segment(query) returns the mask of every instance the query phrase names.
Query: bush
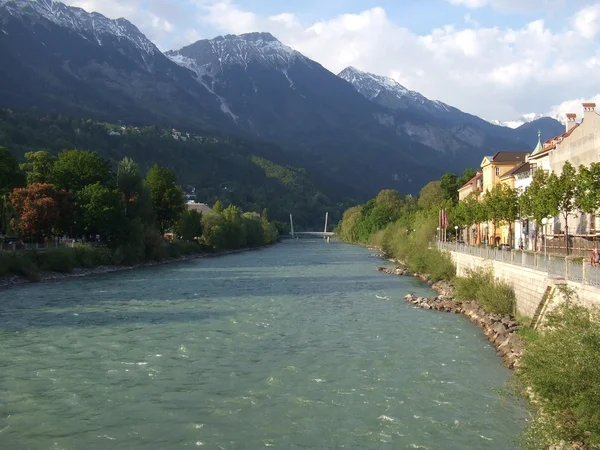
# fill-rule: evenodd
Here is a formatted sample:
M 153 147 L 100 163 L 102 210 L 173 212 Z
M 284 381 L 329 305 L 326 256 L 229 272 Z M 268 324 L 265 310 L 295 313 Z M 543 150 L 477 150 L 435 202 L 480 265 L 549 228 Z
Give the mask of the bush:
M 75 256 L 75 260 L 78 267 L 93 267 L 98 265 L 98 254 L 95 248 L 88 245 L 81 244 L 76 246 L 73 250 Z
M 504 315 L 509 314 L 514 314 L 516 305 L 515 295 L 513 289 L 509 284 L 495 279 L 489 270 L 480 269 L 468 271 L 467 277 L 458 277 L 454 279 L 455 289 L 455 297 L 460 300 L 467 301 L 476 301 L 485 311 Z
M 478 270 L 469 270 L 466 277 L 458 277 L 454 280 L 455 290 L 455 298 L 465 301 L 475 301 L 478 299 L 481 289 L 492 284 L 494 279 L 491 271 L 480 269 Z
M 600 357 L 600 316 L 597 312 L 566 302 L 547 315 L 547 326 L 536 340 L 530 342 L 522 359 L 520 369 L 517 373 L 520 381 L 532 390 L 541 412 L 531 422 L 524 436 L 524 447 L 532 449 L 546 449 L 559 442 L 578 443 L 584 444 L 586 449 L 600 448 Z
M 69 273 L 78 265 L 75 250 L 67 248 L 58 248 L 56 249 L 49 249 L 36 253 L 38 266 L 41 270 L 56 271 L 56 272 Z
M 0 276 L 9 275 L 20 275 L 25 277 L 28 279 L 33 281 L 38 279 L 38 269 L 35 263 L 35 254 L 33 253 L 17 251 L 0 251 Z

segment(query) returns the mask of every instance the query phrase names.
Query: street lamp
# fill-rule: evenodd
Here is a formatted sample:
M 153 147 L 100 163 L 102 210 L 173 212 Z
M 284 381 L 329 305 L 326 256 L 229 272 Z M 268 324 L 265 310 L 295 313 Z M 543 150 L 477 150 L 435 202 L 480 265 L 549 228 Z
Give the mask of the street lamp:
M 437 238 L 438 242 L 441 241 L 440 236 L 440 227 L 438 227 L 436 228 L 437 232 Z
M 455 235 L 456 245 L 458 249 L 458 227 L 459 229 L 458 225 L 455 225 Z
M 544 249 L 544 253 L 545 259 L 547 256 L 546 235 L 546 226 L 548 223 L 548 218 L 544 217 L 542 220 L 543 230 L 543 237 Z

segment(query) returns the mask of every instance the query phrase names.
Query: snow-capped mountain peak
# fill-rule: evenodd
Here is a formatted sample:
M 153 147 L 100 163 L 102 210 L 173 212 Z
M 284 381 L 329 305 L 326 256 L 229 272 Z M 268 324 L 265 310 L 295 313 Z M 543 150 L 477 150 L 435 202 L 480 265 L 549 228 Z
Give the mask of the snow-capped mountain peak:
M 383 76 L 377 75 L 362 71 L 350 65 L 337 75 L 350 83 L 362 94 L 371 100 L 375 98 L 384 89 L 394 92 L 396 95 L 401 96 L 410 95 L 412 91 L 410 91 L 399 83 L 391 78 Z
M 549 117 L 556 120 L 564 125 L 565 123 L 565 117 L 561 115 L 557 114 L 545 114 L 531 113 L 527 113 L 522 115 L 522 116 L 515 120 L 502 121 L 498 120 L 489 120 L 489 122 L 495 125 L 506 127 L 514 129 L 518 128 L 523 125 L 545 117 Z
M 393 109 L 404 109 L 413 106 L 432 112 L 448 111 L 450 107 L 442 102 L 430 100 L 418 92 L 410 90 L 395 80 L 389 77 L 377 75 L 360 70 L 354 67 L 350 66 L 341 71 L 338 76 L 353 85 L 356 90 L 368 99 L 376 102 Z
M 68 6 L 56 0 L 0 0 L 0 7 L 14 17 L 29 18 L 34 21 L 45 19 L 58 25 L 72 30 L 97 44 L 102 45 L 103 40 L 108 37 L 127 40 L 140 50 L 150 55 L 158 51 L 155 45 L 141 33 L 135 25 L 123 18 L 113 20 L 95 12 L 90 13 L 81 8 Z
M 300 53 L 285 45 L 269 33 L 254 32 L 238 35 L 229 35 L 221 36 L 211 39 L 200 40 L 177 51 L 169 51 L 165 54 L 175 62 L 194 71 L 200 77 L 207 75 L 215 77 L 224 67 L 238 65 L 247 68 L 249 64 L 256 63 L 280 70 L 286 70 L 297 61 L 306 62 L 310 61 Z

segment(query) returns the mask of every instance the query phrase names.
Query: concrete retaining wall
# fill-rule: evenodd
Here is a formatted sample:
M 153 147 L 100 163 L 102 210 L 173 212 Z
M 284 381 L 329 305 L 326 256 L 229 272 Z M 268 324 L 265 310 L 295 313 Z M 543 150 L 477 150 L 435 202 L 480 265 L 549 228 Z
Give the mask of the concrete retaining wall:
M 510 284 L 515 292 L 518 313 L 528 317 L 533 317 L 547 287 L 556 285 L 557 280 L 548 277 L 547 273 L 520 266 L 482 258 L 467 254 L 456 252 L 449 252 L 457 268 L 457 276 L 465 276 L 468 269 L 477 269 L 483 267 L 490 268 L 493 272 L 495 277 Z M 588 307 L 600 307 L 600 291 L 599 287 L 585 285 L 569 281 L 567 284 L 576 292 L 580 303 Z

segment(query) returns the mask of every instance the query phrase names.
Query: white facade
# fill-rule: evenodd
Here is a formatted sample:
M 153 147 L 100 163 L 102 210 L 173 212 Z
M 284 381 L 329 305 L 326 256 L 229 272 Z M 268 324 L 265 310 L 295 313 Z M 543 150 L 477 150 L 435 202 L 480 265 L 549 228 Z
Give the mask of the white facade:
M 515 249 L 521 249 L 532 250 L 533 248 L 532 240 L 528 228 L 528 222 L 526 221 L 517 220 L 514 225 L 515 234 L 514 245 Z M 531 170 L 526 173 L 516 174 L 515 177 L 514 186 L 520 195 L 528 188 L 532 181 Z
M 560 176 L 564 164 L 568 161 L 576 168 L 582 165 L 589 167 L 591 163 L 600 162 L 600 116 L 595 112 L 596 103 L 583 103 L 583 121 L 578 125 L 572 127 L 556 145 L 556 149 L 549 154 L 549 164 L 553 172 Z M 600 234 L 600 216 L 578 213 L 568 216 L 569 234 L 579 235 Z M 554 233 L 564 233 L 565 227 L 564 218 L 559 217 L 555 219 Z

